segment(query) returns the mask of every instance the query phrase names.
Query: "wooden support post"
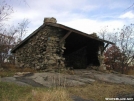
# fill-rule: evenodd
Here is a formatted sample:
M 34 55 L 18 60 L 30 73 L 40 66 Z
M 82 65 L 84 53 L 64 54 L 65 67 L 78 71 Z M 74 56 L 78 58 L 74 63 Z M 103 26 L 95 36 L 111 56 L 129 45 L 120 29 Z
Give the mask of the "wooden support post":
M 104 61 L 104 57 L 105 59 L 104 55 L 104 51 L 109 44 L 108 42 L 103 48 L 101 45 L 100 49 L 101 53 L 98 57 L 99 63 L 100 61 L 100 66 L 99 70 L 102 71 L 106 70 L 106 67 Z
M 106 48 L 109 44 L 108 42 L 104 47 L 101 53 L 103 53 Z
M 63 42 L 72 32 L 73 31 L 69 31 L 60 41 L 59 44 Z

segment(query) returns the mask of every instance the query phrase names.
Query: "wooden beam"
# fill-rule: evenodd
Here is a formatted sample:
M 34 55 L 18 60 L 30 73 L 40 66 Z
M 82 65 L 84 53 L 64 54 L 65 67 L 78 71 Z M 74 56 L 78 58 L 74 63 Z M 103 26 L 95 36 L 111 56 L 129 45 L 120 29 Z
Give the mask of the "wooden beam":
M 63 42 L 72 32 L 73 31 L 69 31 L 60 41 L 59 44 Z
M 102 54 L 106 48 L 109 44 L 108 42 L 104 47 L 102 51 Z
M 89 38 L 103 42 L 104 42 L 111 44 L 115 44 L 109 41 L 98 38 L 96 38 L 92 36 L 91 35 L 77 30 L 63 25 L 59 24 L 55 23 L 57 24 L 51 23 L 46 23 L 46 25 L 54 26 L 55 27 L 62 28 L 66 30 L 68 30 L 77 34 L 79 34 Z
M 79 51 L 83 50 L 84 49 L 88 47 L 86 46 L 83 47 L 69 54 L 66 55 L 70 55 Z

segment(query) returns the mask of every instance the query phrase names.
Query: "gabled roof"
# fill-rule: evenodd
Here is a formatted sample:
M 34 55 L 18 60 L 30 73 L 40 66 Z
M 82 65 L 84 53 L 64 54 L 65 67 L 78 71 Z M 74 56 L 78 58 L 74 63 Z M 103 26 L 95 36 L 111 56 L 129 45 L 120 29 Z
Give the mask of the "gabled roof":
M 42 25 L 31 34 L 21 42 L 19 42 L 21 43 L 17 45 L 10 51 L 13 53 L 15 53 L 15 51 L 26 43 L 30 38 L 36 34 L 43 28 L 46 26 L 51 26 L 63 29 L 68 31 L 73 32 L 75 33 L 89 38 L 92 39 L 103 42 L 110 44 L 115 44 L 111 42 L 106 40 L 101 39 L 97 37 L 97 38 L 93 36 L 91 35 L 93 34 L 88 34 L 75 29 L 69 27 L 58 23 L 53 23 L 47 22 Z

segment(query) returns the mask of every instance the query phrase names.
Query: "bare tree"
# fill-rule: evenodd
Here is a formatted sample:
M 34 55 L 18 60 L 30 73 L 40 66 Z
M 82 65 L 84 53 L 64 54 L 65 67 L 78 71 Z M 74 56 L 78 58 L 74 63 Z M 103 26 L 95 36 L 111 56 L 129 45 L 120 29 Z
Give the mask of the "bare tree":
M 126 67 L 127 70 L 128 68 L 128 66 L 130 62 L 128 62 L 130 59 L 134 54 L 134 48 L 133 50 L 134 44 L 134 24 L 129 25 L 131 26 L 124 26 L 122 30 L 121 28 L 121 32 L 119 34 L 119 39 L 118 43 L 121 49 L 123 55 L 124 53 L 126 56 L 127 57 L 122 57 L 122 61 L 121 66 L 122 64 L 122 70 Z
M 106 26 L 103 28 L 98 32 L 100 37 L 103 39 L 107 39 L 106 36 L 107 38 L 108 30 L 108 26 Z
M 0 4 L 0 31 L 4 25 L 4 21 L 7 21 L 12 13 L 13 13 L 13 8 L 4 1 Z
M 16 32 L 16 37 L 17 43 L 20 43 L 22 41 L 26 34 L 27 32 L 29 22 L 30 23 L 28 19 L 22 19 L 24 20 L 20 23 L 18 23 L 18 25 L 16 29 L 17 33 Z
M 8 42 L 8 44 L 13 46 L 20 43 L 23 39 L 25 36 L 26 35 L 29 22 L 28 19 L 24 19 L 21 23 L 17 23 L 19 24 L 15 27 L 16 26 L 12 26 L 7 30 L 8 29 L 4 30 L 3 34 L 4 32 L 4 35 L 8 36 L 7 44 Z
M 116 44 L 116 46 L 118 46 L 121 51 L 122 56 L 121 54 L 120 57 L 121 55 L 120 60 L 119 64 L 120 62 L 120 67 L 122 71 L 123 74 L 125 68 L 127 70 L 130 63 L 130 62 L 134 59 L 132 58 L 134 55 L 134 47 L 133 49 L 134 45 L 134 24 L 129 25 L 131 26 L 122 26 L 124 27 L 120 30 L 121 29 L 114 30 L 116 31 L 107 37 L 109 37 L 108 39 Z M 131 61 L 130 60 L 131 58 Z
M 110 40 L 111 42 L 111 38 L 114 36 L 112 35 L 111 34 L 108 30 L 108 26 L 104 26 L 98 33 L 99 37 L 104 40 Z M 104 52 L 108 50 L 107 49 L 112 45 L 108 45 L 105 49 Z M 114 43 L 112 39 L 112 41 L 114 44 L 115 42 L 114 40 Z M 104 43 L 106 47 L 106 45 L 108 44 Z
M 10 16 L 13 12 L 13 7 L 12 7 L 6 3 L 6 0 L 2 0 L 4 1 L 0 1 L 0 63 L 5 61 L 3 60 L 8 57 L 9 57 L 8 54 L 9 56 L 9 52 L 14 46 L 22 41 L 27 32 L 28 25 L 29 23 L 28 19 L 22 19 L 24 20 L 16 25 L 18 26 L 13 26 L 12 24 L 11 28 L 9 25 L 8 29 L 6 26 L 5 28 L 5 21 L 8 21 L 10 17 Z M 27 0 L 23 0 L 22 2 L 28 5 L 26 1 Z
M 20 43 L 23 39 L 27 31 L 28 26 L 29 22 L 27 19 L 24 19 L 21 23 L 17 23 L 19 24 L 15 27 L 16 26 L 12 26 L 7 30 L 6 28 L 1 35 L 0 33 L 0 61 L 3 62 L 4 62 L 5 59 L 10 57 L 14 58 L 13 54 L 12 56 L 11 53 L 9 55 L 9 50 L 11 50 L 15 45 Z
M 9 58 L 8 54 L 9 55 L 8 53 L 10 49 L 11 49 L 13 44 L 10 43 L 13 42 L 15 40 L 14 37 L 5 35 L 4 34 L 0 34 L 0 62 L 4 62 L 4 61 L 8 56 Z
M 7 54 L 4 54 L 8 52 L 7 51 L 9 48 L 9 40 L 12 40 L 13 37 L 8 36 L 4 34 L 4 29 L 3 31 L 4 27 L 4 22 L 7 21 L 10 17 L 10 16 L 13 12 L 13 8 L 9 5 L 3 0 L 0 4 L 0 61 L 3 61 Z

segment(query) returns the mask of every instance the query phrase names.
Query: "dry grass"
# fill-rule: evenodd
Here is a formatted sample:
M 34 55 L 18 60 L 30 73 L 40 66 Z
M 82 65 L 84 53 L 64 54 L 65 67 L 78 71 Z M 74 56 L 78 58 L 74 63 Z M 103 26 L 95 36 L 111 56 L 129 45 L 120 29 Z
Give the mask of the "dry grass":
M 12 76 L 17 72 L 29 72 L 33 73 L 38 72 L 36 70 L 29 68 L 19 68 L 12 64 L 5 63 L 4 65 L 3 63 L 1 67 L 4 69 L 1 71 L 0 72 L 0 77 L 3 77 Z
M 44 88 L 35 88 L 27 86 L 28 87 L 24 86 L 26 87 L 16 85 L 11 83 L 5 83 L 1 82 L 0 85 L 0 101 L 72 101 L 70 97 L 69 98 L 69 93 L 63 88 L 56 88 L 52 89 Z
M 46 92 L 38 90 L 32 90 L 32 100 L 30 101 L 72 101 L 70 97 L 69 98 L 69 93 L 66 91 L 64 90 L 66 89 L 58 88 L 57 89 L 49 90 Z
M 4 77 L 13 76 L 15 73 L 16 72 L 4 71 L 0 71 L 0 77 Z
M 28 87 L 24 87 L 9 83 L 6 83 L 0 82 L 0 101 L 71 101 L 73 100 L 69 97 L 73 95 L 75 96 L 78 96 L 84 99 L 93 99 L 95 101 L 105 101 L 105 98 L 110 97 L 117 97 L 117 95 L 123 94 L 134 93 L 134 86 L 119 84 L 106 83 L 104 82 L 96 81 L 95 83 L 86 85 L 86 86 L 71 87 L 63 88 L 59 87 L 55 88 L 40 88 Z
M 105 101 L 105 98 L 112 97 L 117 97 L 117 95 L 122 94 L 134 93 L 134 86 L 127 85 L 121 84 L 116 84 L 108 83 L 97 81 L 92 84 L 91 84 L 84 86 L 75 87 L 61 88 L 55 88 L 51 89 L 41 88 L 25 87 L 21 87 L 14 84 L 6 83 L 4 83 L 0 82 L 0 101 L 72 101 L 70 97 L 71 96 L 73 95 L 78 96 L 84 99 L 92 99 L 96 101 Z M 28 68 L 21 69 L 16 67 L 12 65 L 7 65 L 4 67 L 4 71 L 2 71 L 0 72 L 0 76 L 11 76 L 15 74 L 17 72 L 36 72 L 35 70 Z M 130 75 L 134 74 L 134 69 L 132 72 L 132 69 L 129 73 L 129 75 Z M 70 72 L 66 74 L 73 74 L 73 71 Z
M 134 75 L 134 70 L 129 70 L 127 74 L 128 75 Z
M 47 92 L 43 91 L 32 90 L 32 92 L 31 93 L 27 95 L 22 98 L 16 100 L 18 101 L 72 101 L 70 97 L 69 99 L 69 95 L 66 91 L 62 90 L 60 90 L 56 91 L 58 90 L 48 91 Z M 5 98 L 1 101 L 12 101 L 10 100 L 6 98 Z M 17 101 L 15 100 L 13 100 L 13 101 Z
M 77 87 L 69 88 L 68 90 L 72 95 L 76 95 L 81 97 L 85 99 L 94 99 L 96 101 L 105 101 L 105 98 L 112 97 L 117 97 L 117 95 L 122 94 L 126 94 L 131 93 L 133 92 L 134 94 L 134 86 L 119 84 L 114 84 L 102 82 L 97 81 L 91 85 L 88 85 L 84 87 Z

